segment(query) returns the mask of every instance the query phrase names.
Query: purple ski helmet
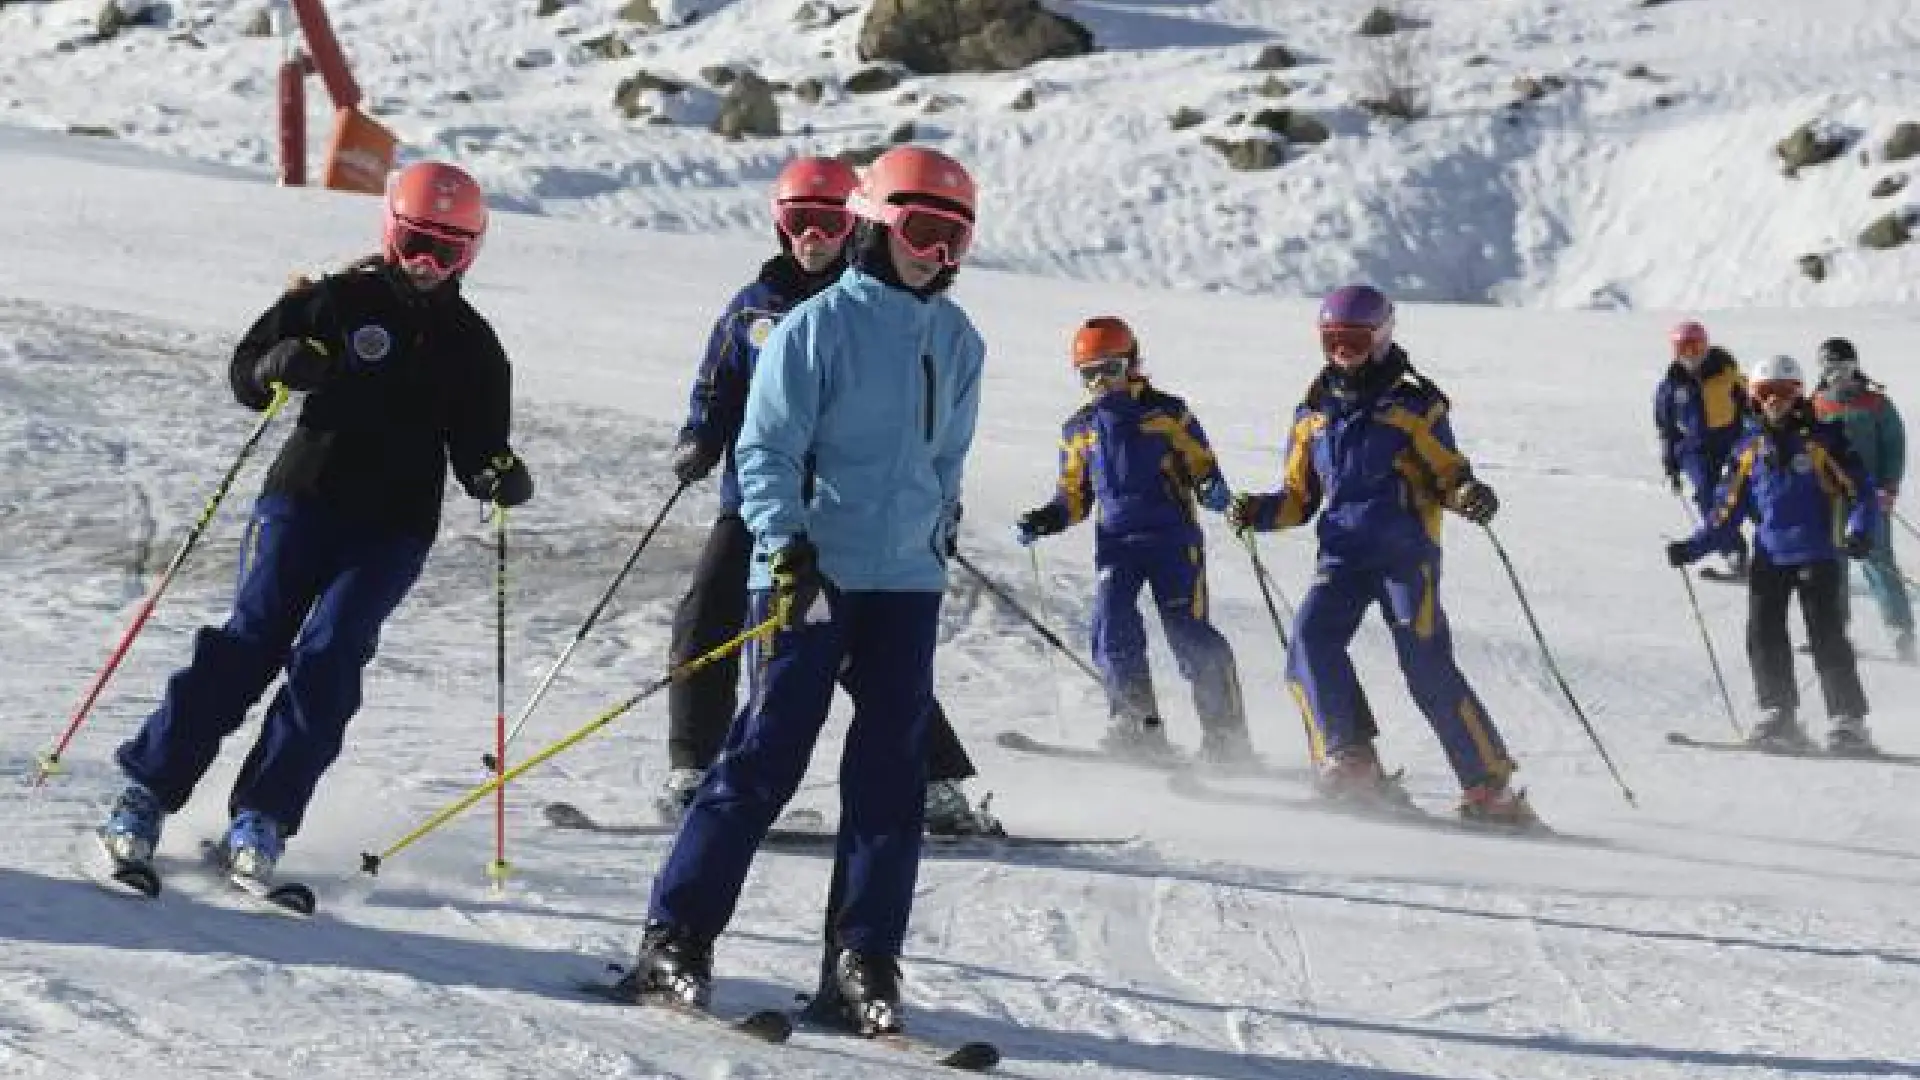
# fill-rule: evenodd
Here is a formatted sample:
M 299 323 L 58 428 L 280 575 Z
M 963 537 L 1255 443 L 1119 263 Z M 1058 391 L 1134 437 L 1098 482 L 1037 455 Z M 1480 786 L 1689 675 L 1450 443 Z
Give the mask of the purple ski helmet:
M 1370 285 L 1347 285 L 1334 290 L 1325 297 L 1319 309 L 1318 324 L 1324 354 L 1331 360 L 1344 366 L 1355 366 L 1383 355 L 1392 343 L 1394 323 L 1394 306 L 1384 293 Z

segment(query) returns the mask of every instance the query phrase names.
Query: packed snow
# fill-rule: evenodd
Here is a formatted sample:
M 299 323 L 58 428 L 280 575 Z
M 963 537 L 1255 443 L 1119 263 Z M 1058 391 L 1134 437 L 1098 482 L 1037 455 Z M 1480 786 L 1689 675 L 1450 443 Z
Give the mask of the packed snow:
M 1881 131 L 1913 97 L 1915 4 L 1830 0 L 1429 4 L 1433 31 L 1512 66 L 1645 63 L 1684 84 L 1692 104 L 1651 112 L 1577 83 L 1522 135 L 1462 105 L 1395 133 L 1359 121 L 1275 174 L 1231 174 L 1163 126 L 1173 96 L 1206 108 L 1260 43 L 1279 36 L 1328 64 L 1286 76 L 1333 83 L 1359 3 L 1061 3 L 1121 44 L 1020 75 L 937 80 L 982 107 L 939 115 L 939 143 L 980 167 L 987 225 L 982 262 L 957 287 L 991 349 L 981 431 L 967 469 L 965 551 L 1083 649 L 1093 577 L 1086 529 L 1043 543 L 1039 581 L 1010 524 L 1049 490 L 1059 423 L 1081 398 L 1063 355 L 1078 320 L 1111 311 L 1135 323 L 1156 380 L 1195 405 L 1237 489 L 1273 485 L 1286 416 L 1315 367 L 1315 290 L 1360 275 L 1436 301 L 1403 306 L 1400 339 L 1453 398 L 1460 441 L 1504 503 L 1495 526 L 1565 678 L 1638 800 L 1625 800 L 1552 679 L 1496 552 L 1479 531 L 1450 518 L 1445 594 L 1462 664 L 1516 753 L 1534 805 L 1566 838 L 1522 841 L 1357 821 L 1297 808 L 1297 781 L 1218 781 L 1237 803 L 1196 802 L 1145 770 L 1044 761 L 994 746 L 998 730 L 1089 745 L 1105 723 L 1100 695 L 967 575 L 947 594 L 938 687 L 999 814 L 1015 832 L 1136 838 L 1114 849 L 935 855 L 925 864 L 906 961 L 908 1022 L 930 1038 L 997 1042 L 1007 1076 L 1387 1080 L 1916 1076 L 1913 1000 L 1920 996 L 1920 773 L 1897 765 L 1712 754 L 1667 745 L 1665 733 L 1732 734 L 1682 582 L 1660 550 L 1688 521 L 1659 474 L 1649 409 L 1670 323 L 1684 306 L 1740 357 L 1796 352 L 1843 332 L 1902 403 L 1920 320 L 1912 252 L 1847 253 L 1819 286 L 1792 267 L 1803 247 L 1858 231 L 1870 171 L 1850 158 L 1782 180 L 1770 144 L 1816 110 Z M 490 525 L 456 496 L 425 577 L 384 635 L 363 711 L 283 869 L 317 887 L 322 912 L 308 924 L 249 913 L 191 869 L 196 839 L 220 827 L 237 749 L 167 832 L 168 891 L 152 905 L 102 893 L 75 866 L 117 785 L 110 752 L 144 717 L 199 624 L 224 617 L 245 508 L 281 428 L 251 464 L 46 788 L 25 784 L 255 420 L 229 398 L 223 367 L 235 336 L 293 273 L 364 253 L 378 234 L 373 200 L 270 184 L 272 42 L 238 37 L 240 4 L 194 3 L 204 50 L 150 34 L 56 54 L 94 5 L 68 1 L 0 7 L 0 564 L 5 571 L 0 784 L 0 1074 L 34 1077 L 892 1077 L 932 1068 L 850 1040 L 803 1033 L 782 1049 L 726 1040 L 667 1016 L 585 1002 L 572 984 L 632 955 L 664 840 L 553 831 L 538 807 L 561 798 L 613 822 L 640 821 L 666 763 L 660 698 L 510 789 L 509 882 L 491 888 L 492 819 L 479 808 L 399 854 L 374 878 L 358 865 L 478 782 L 494 728 Z M 516 437 L 540 493 L 512 522 L 509 709 L 533 691 L 673 486 L 665 463 L 708 321 L 768 250 L 763 185 L 789 152 L 882 134 L 898 111 L 877 101 L 796 115 L 861 133 L 729 144 L 697 130 L 616 123 L 606 105 L 617 64 L 513 70 L 509 58 L 553 35 L 525 4 L 334 4 L 361 78 L 418 150 L 459 156 L 503 194 L 470 288 L 516 362 Z M 706 488 L 678 508 L 529 724 L 524 751 L 558 738 L 661 674 L 671 610 L 714 508 Z M 784 1006 L 814 978 L 826 859 L 764 853 L 716 959 L 722 1008 Z M 1280 688 L 1280 650 L 1244 551 L 1209 517 L 1214 612 L 1235 645 L 1260 753 L 1281 766 L 1305 762 L 1300 720 Z M 777 5 L 743 0 L 648 42 L 672 71 L 751 56 L 799 74 L 824 40 L 773 32 Z M 1370 619 L 1354 653 L 1414 796 L 1444 811 L 1454 781 L 1403 690 L 1384 627 Z M 1864 596 L 1853 625 L 1880 743 L 1920 754 L 1920 672 L 1898 665 Z M 1738 587 L 1694 584 L 1740 723 L 1752 721 Z M 1266 536 L 1261 556 L 1292 600 L 1311 579 L 1310 537 Z M 1153 662 L 1177 743 L 1199 740 L 1184 691 L 1157 636 Z M 796 803 L 833 812 L 836 723 Z M 1047 88 L 1030 114 L 986 108 L 1026 83 Z M 487 80 L 498 92 L 457 108 L 434 94 Z M 47 131 L 75 121 L 120 126 L 117 141 Z M 599 27 L 614 5 L 580 3 L 559 17 Z

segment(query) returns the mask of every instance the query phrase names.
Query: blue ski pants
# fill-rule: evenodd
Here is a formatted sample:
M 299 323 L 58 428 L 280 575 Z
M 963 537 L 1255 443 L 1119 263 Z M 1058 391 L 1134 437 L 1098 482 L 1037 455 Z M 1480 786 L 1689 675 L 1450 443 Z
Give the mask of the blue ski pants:
M 1453 657 L 1449 625 L 1439 599 L 1440 564 L 1438 556 L 1384 569 L 1323 564 L 1298 609 L 1293 640 L 1287 659 L 1288 687 L 1305 706 L 1314 732 L 1314 760 L 1373 736 L 1371 716 L 1347 650 L 1367 609 L 1377 602 L 1388 619 L 1402 672 L 1412 697 L 1441 742 L 1463 789 L 1488 780 L 1504 780 L 1515 768 L 1492 721 L 1460 671 Z
M 381 628 L 419 576 L 433 539 L 429 536 L 369 532 L 308 501 L 277 495 L 259 499 L 242 546 L 237 594 L 226 624 L 197 631 L 191 662 L 170 677 L 161 704 L 115 755 L 122 772 L 154 793 L 169 812 L 179 812 L 217 756 L 222 741 L 236 730 L 276 677 L 286 672 L 229 797 L 229 812 L 251 809 L 268 815 L 290 835 L 298 830 L 319 779 L 341 751 L 345 728 L 361 704 L 363 669 L 375 654 Z
M 1091 628 L 1093 658 L 1105 684 L 1111 712 L 1115 718 L 1133 721 L 1160 716 L 1149 664 L 1146 628 L 1137 604 L 1142 589 L 1150 586 L 1163 630 L 1183 677 L 1191 684 L 1196 713 L 1207 731 L 1242 731 L 1246 724 L 1235 660 L 1230 644 L 1210 621 L 1203 549 L 1196 544 L 1113 545 L 1102 551 Z
M 846 688 L 854 709 L 840 765 L 841 814 L 835 861 L 843 879 L 838 910 L 827 912 L 834 945 L 862 953 L 899 956 L 907 932 L 922 845 L 928 720 L 933 701 L 933 662 L 942 594 L 931 592 L 842 592 L 829 588 L 825 595 L 830 618 L 816 623 L 799 622 L 773 636 L 767 647 L 750 646 L 751 696 L 694 798 L 651 895 L 649 916 L 711 941 L 728 925 L 756 851 L 774 820 L 797 790 L 826 720 L 836 683 Z M 752 619 L 766 619 L 770 593 L 755 590 Z
M 1861 562 L 1861 570 L 1886 627 L 1896 632 L 1914 630 L 1914 618 L 1906 581 L 1897 564 L 1893 547 L 1891 516 L 1883 513 L 1877 520 L 1873 536 L 1873 548 L 1868 558 Z M 1842 587 L 1842 597 L 1850 616 L 1850 588 Z

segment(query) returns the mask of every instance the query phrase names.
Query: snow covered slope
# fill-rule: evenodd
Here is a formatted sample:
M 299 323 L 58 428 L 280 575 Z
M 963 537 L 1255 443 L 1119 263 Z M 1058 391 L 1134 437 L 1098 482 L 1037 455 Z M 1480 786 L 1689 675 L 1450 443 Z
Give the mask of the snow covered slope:
M 846 18 L 809 30 L 796 0 L 703 0 L 656 8 L 704 15 L 676 28 L 649 31 L 615 17 L 623 0 L 578 0 L 543 18 L 533 0 L 331 0 L 329 7 L 374 109 L 416 153 L 452 155 L 476 169 L 502 206 L 690 236 L 766 236 L 765 184 L 792 153 L 873 147 L 904 122 L 977 168 L 985 185 L 982 261 L 1011 270 L 1096 281 L 1279 295 L 1311 294 L 1361 276 L 1415 298 L 1565 308 L 1854 305 L 1920 298 L 1920 244 L 1877 253 L 1856 245 L 1861 229 L 1884 214 L 1920 214 L 1912 188 L 1875 199 L 1876 181 L 1910 175 L 1913 163 L 1880 160 L 1896 123 L 1920 121 L 1920 5 L 1908 0 L 1448 0 L 1396 5 L 1416 15 L 1414 82 L 1430 92 L 1432 116 L 1407 127 L 1370 119 L 1356 104 L 1379 67 L 1371 41 L 1353 33 L 1372 0 L 1051 0 L 1093 31 L 1100 52 L 1009 74 L 912 78 L 894 91 L 851 95 L 840 84 L 860 66 L 855 45 L 871 0 L 832 0 Z M 97 0 L 57 0 L 0 6 L 0 119 L 37 126 L 96 125 L 167 153 L 272 173 L 275 40 L 240 35 L 263 0 L 182 0 L 173 6 L 192 38 L 148 29 L 63 52 L 92 19 Z M 714 66 L 752 67 L 771 81 L 824 80 L 818 104 L 780 94 L 784 137 L 728 142 L 704 129 L 719 100 L 701 74 Z M 1203 139 L 1249 137 L 1253 116 L 1271 107 L 1304 112 L 1331 129 L 1327 143 L 1291 146 L 1280 169 L 1237 173 Z M 623 118 L 612 106 L 617 84 L 640 69 L 693 87 L 661 108 L 685 122 L 667 126 Z M 1773 144 L 1810 120 L 1851 134 L 1839 160 L 1784 177 Z M 1285 71 L 1248 70 L 1262 48 L 1279 42 L 1301 61 Z M 581 45 L 612 31 L 633 54 L 605 61 Z M 317 84 L 311 92 L 316 160 L 328 127 Z M 1548 88 L 1539 100 L 1513 108 L 1523 78 Z M 1801 257 L 1821 256 L 1825 280 L 1804 277 Z M 1197 109 L 1199 126 L 1175 131 L 1170 115 Z
M 1914 1076 L 1920 1069 L 1911 1009 L 1920 988 L 1920 808 L 1913 769 L 1702 754 L 1665 745 L 1668 729 L 1711 735 L 1727 728 L 1679 580 L 1659 552 L 1684 519 L 1658 479 L 1645 412 L 1664 319 L 1640 313 L 1559 313 L 1411 305 L 1402 338 L 1455 399 L 1460 438 L 1507 505 L 1497 526 L 1570 682 L 1640 800 L 1629 808 L 1547 678 L 1499 563 L 1484 538 L 1452 522 L 1446 591 L 1462 661 L 1520 758 L 1537 807 L 1575 840 L 1535 843 L 1364 824 L 1278 805 L 1298 784 L 1238 782 L 1241 806 L 1196 803 L 1139 771 L 1022 759 L 991 744 L 998 729 L 1090 742 L 1104 720 L 1095 695 L 974 585 L 957 577 L 948 598 L 939 688 L 1012 829 L 1139 835 L 1119 850 L 930 860 L 923 873 L 907 963 L 910 1016 L 929 1035 L 998 1041 L 1010 1076 L 1392 1080 Z M 324 913 L 306 926 L 237 912 L 184 870 L 156 907 L 106 896 L 77 879 L 72 856 L 114 789 L 110 750 L 139 723 L 199 622 L 222 616 L 255 465 L 70 753 L 70 771 L 39 794 L 0 784 L 0 1074 L 29 1077 L 884 1077 L 928 1072 L 873 1049 L 809 1035 L 782 1050 L 730 1045 L 659 1016 L 579 1002 L 568 985 L 633 948 L 662 842 L 548 831 L 535 808 L 562 797 L 609 819 L 636 819 L 664 764 L 664 711 L 657 700 L 513 789 L 510 887 L 490 893 L 488 816 L 465 816 L 366 879 L 356 866 L 478 779 L 492 715 L 488 535 L 469 502 L 455 502 L 425 578 L 386 636 L 362 715 L 285 867 L 320 888 Z M 375 234 L 372 201 L 288 191 L 110 143 L 0 131 L 0 569 L 1 772 L 19 778 L 54 734 L 252 420 L 228 401 L 221 364 L 236 332 L 290 272 L 358 254 Z M 501 215 L 471 285 L 517 359 L 518 435 L 542 494 L 514 520 L 510 695 L 516 706 L 565 643 L 670 485 L 663 463 L 703 324 L 761 253 L 762 242 Z M 982 431 L 968 470 L 966 550 L 1029 600 L 1033 578 L 1007 524 L 1047 490 L 1058 421 L 1079 399 L 1059 355 L 1076 319 L 1110 309 L 1136 320 L 1156 373 L 1201 412 L 1238 487 L 1271 482 L 1283 414 L 1311 371 L 1310 302 L 1187 295 L 968 270 L 959 289 L 992 346 Z M 705 495 L 679 511 L 533 721 L 529 746 L 559 736 L 661 671 L 671 605 L 712 506 Z M 719 954 L 722 1005 L 778 1005 L 812 978 L 827 864 L 814 856 L 766 854 Z M 1261 752 L 1281 764 L 1302 760 L 1300 724 L 1279 690 L 1279 652 L 1243 554 L 1210 522 L 1216 612 L 1237 649 Z M 1444 807 L 1452 781 L 1399 684 L 1384 630 L 1370 622 L 1355 653 L 1415 794 Z M 1867 659 L 1874 728 L 1888 747 L 1920 753 L 1920 673 Z M 1836 327 L 1813 313 L 1715 314 L 1713 330 L 1738 353 L 1806 348 Z M 1083 531 L 1044 546 L 1049 609 L 1078 643 L 1093 580 Z M 1745 720 L 1740 592 L 1703 583 L 1699 595 Z M 1843 323 L 1872 365 L 1911 346 L 1920 316 L 1910 308 L 1848 313 Z M 227 762 L 172 825 L 162 852 L 180 866 L 221 819 Z M 1308 540 L 1266 539 L 1266 562 L 1294 598 L 1308 581 Z M 798 801 L 832 812 L 835 726 Z M 1177 742 L 1197 740 L 1169 661 L 1155 648 Z M 1856 635 L 1870 657 L 1886 645 L 1864 603 Z

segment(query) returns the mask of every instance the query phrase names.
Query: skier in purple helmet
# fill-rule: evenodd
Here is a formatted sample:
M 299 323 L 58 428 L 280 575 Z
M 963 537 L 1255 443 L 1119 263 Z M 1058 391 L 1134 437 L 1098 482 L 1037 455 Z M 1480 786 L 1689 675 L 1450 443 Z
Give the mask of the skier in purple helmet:
M 1317 319 L 1325 363 L 1295 412 L 1280 491 L 1234 495 L 1227 520 L 1237 530 L 1269 531 L 1303 525 L 1318 512 L 1318 573 L 1299 608 L 1287 661 L 1288 688 L 1308 713 L 1313 755 L 1321 770 L 1317 787 L 1325 797 L 1362 802 L 1405 799 L 1384 771 L 1372 742 L 1377 731 L 1347 650 L 1364 615 L 1377 602 L 1387 617 L 1409 691 L 1442 743 L 1464 793 L 1457 811 L 1467 819 L 1523 828 L 1537 822 L 1523 794 L 1508 785 L 1516 767 L 1489 715 L 1455 663 L 1447 620 L 1439 600 L 1442 510 L 1449 509 L 1479 525 L 1490 521 L 1498 509 L 1498 500 L 1455 446 L 1446 395 L 1414 369 L 1394 337 L 1394 307 L 1381 290 L 1350 284 L 1326 296 Z

